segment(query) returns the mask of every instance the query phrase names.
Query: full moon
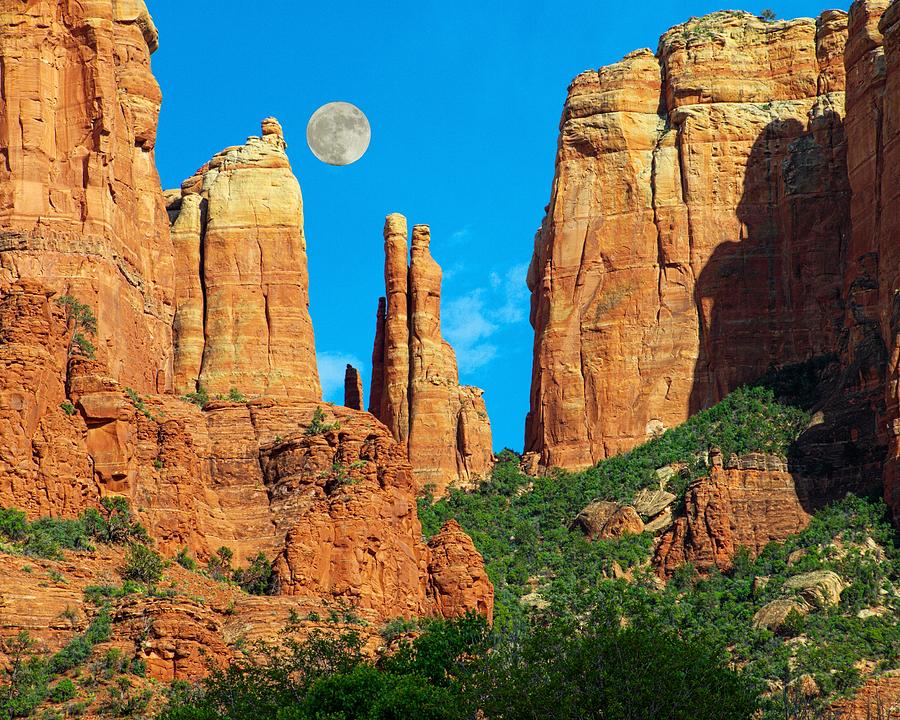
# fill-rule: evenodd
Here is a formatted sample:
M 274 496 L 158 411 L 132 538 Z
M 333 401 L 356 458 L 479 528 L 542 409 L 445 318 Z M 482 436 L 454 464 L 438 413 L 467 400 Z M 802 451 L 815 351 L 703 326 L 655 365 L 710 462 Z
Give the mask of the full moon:
M 342 166 L 352 164 L 361 158 L 369 146 L 371 135 L 370 125 L 364 113 L 354 105 L 346 102 L 332 102 L 322 106 L 315 111 L 309 121 L 307 129 L 307 141 L 311 151 L 321 161 L 331 165 Z

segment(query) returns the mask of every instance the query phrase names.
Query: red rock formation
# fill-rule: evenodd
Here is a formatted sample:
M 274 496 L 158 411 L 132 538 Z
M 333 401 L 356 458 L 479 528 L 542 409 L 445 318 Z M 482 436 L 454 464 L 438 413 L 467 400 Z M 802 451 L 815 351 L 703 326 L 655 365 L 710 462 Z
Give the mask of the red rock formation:
M 873 391 L 878 439 L 888 447 L 884 468 L 884 497 L 900 521 L 900 334 L 900 270 L 900 252 L 896 240 L 900 231 L 900 168 L 900 5 L 883 0 L 862 0 L 852 4 L 849 18 L 850 32 L 845 59 L 848 82 L 847 103 L 848 170 L 852 192 L 851 214 L 852 232 L 846 257 L 845 292 L 847 300 L 847 324 L 851 334 L 844 359 L 859 392 Z
M 663 427 L 673 426 L 775 363 L 798 361 L 836 349 L 842 321 L 840 256 L 848 228 L 848 191 L 844 158 L 842 49 L 846 32 L 846 15 L 830 10 L 817 19 L 767 24 L 746 13 L 721 12 L 674 27 L 661 38 L 658 52 L 636 51 L 612 66 L 581 74 L 572 82 L 563 114 L 551 203 L 537 237 L 529 275 L 535 343 L 531 406 L 526 431 L 525 451 L 540 451 L 543 464 L 579 468 L 636 445 Z
M 0 4 L 0 63 L 3 69 L 0 97 L 0 145 L 4 160 L 0 165 L 0 282 L 35 278 L 58 294 L 67 293 L 92 306 L 98 318 L 97 352 L 115 378 L 142 391 L 164 392 L 170 385 L 172 368 L 173 254 L 153 153 L 161 93 L 150 71 L 150 54 L 157 49 L 157 35 L 143 0 L 97 0 L 87 3 L 70 0 L 25 3 L 3 0 Z
M 492 621 L 494 597 L 493 587 L 485 571 L 482 557 L 475 547 L 470 537 L 462 530 L 457 521 L 451 519 L 445 523 L 440 532 L 428 541 L 430 556 L 428 571 L 429 578 L 427 593 L 437 613 L 444 617 L 459 617 L 470 611 L 476 611 Z
M 490 426 L 481 389 L 460 385 L 455 354 L 451 346 L 442 338 L 440 324 L 441 270 L 430 254 L 430 229 L 424 225 L 414 226 L 411 251 L 407 257 L 407 223 L 401 214 L 387 216 L 384 230 L 386 302 L 380 299 L 373 358 L 373 381 L 369 410 L 389 428 L 397 441 L 405 445 L 420 488 L 431 485 L 439 497 L 450 484 L 468 484 L 488 474 L 493 462 Z
M 99 496 L 84 448 L 86 426 L 81 417 L 68 415 L 61 405 L 65 401 L 66 359 L 63 312 L 51 299 L 53 291 L 30 281 L 22 280 L 10 286 L 0 288 L 0 505 L 21 507 L 32 515 L 53 515 L 76 514 Z
M 245 394 L 262 394 L 318 401 L 321 397 L 309 307 L 307 265 L 300 186 L 291 170 L 281 127 L 273 117 L 262 122 L 262 137 L 250 137 L 245 145 L 224 149 L 182 184 L 181 197 L 170 198 L 175 249 L 180 261 L 176 287 L 175 342 L 175 390 L 180 393 L 192 392 L 200 386 L 222 395 L 234 388 Z
M 755 454 L 731 460 L 723 467 L 720 462 L 714 462 L 709 476 L 689 486 L 685 499 L 685 514 L 661 537 L 654 562 L 662 574 L 669 575 L 680 565 L 691 563 L 702 573 L 716 568 L 725 571 L 732 567 L 732 561 L 738 549 L 744 546 L 754 558 L 770 541 L 781 541 L 805 528 L 812 516 L 806 511 L 809 503 L 804 483 L 798 481 L 777 457 Z
M 345 374 L 344 393 L 344 406 L 356 410 L 363 410 L 363 391 L 362 380 L 359 371 L 351 365 L 347 363 Z

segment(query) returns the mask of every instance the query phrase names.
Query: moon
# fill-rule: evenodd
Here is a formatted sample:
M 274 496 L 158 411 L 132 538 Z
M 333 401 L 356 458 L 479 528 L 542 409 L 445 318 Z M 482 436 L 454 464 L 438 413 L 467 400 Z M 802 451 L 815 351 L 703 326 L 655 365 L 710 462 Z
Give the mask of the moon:
M 371 137 L 370 125 L 365 114 L 353 104 L 345 102 L 331 102 L 320 107 L 312 114 L 307 127 L 307 142 L 312 153 L 321 161 L 330 165 L 341 166 L 352 164 L 361 158 L 368 148 Z

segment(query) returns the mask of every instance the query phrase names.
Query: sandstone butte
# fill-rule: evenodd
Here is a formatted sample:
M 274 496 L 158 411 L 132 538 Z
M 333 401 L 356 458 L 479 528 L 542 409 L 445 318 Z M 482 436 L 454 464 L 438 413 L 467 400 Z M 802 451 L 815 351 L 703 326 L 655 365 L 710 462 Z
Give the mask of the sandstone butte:
M 275 567 L 282 595 L 261 600 L 232 593 L 189 573 L 179 580 L 216 599 L 212 606 L 183 598 L 137 598 L 123 606 L 115 624 L 118 640 L 138 649 L 154 678 L 194 677 L 204 668 L 203 651 L 224 662 L 236 637 L 271 637 L 296 613 L 327 617 L 329 607 L 347 606 L 375 628 L 390 617 L 461 613 L 471 609 L 492 616 L 493 589 L 472 541 L 452 522 L 426 545 L 416 511 L 417 484 L 404 445 L 367 412 L 321 404 L 307 294 L 307 275 L 300 190 L 287 159 L 281 128 L 274 119 L 263 120 L 262 135 L 217 155 L 177 191 L 164 198 L 152 155 L 161 94 L 148 65 L 158 37 L 143 0 L 43 1 L 24 4 L 0 0 L 0 59 L 4 68 L 0 123 L 5 156 L 0 179 L 0 506 L 22 508 L 30 516 L 72 517 L 110 493 L 126 496 L 166 557 L 185 547 L 202 562 L 224 544 L 234 551 L 236 566 L 262 551 Z M 0 589 L 0 626 L 29 628 L 53 650 L 72 635 L 57 622 L 60 611 L 71 605 L 85 624 L 84 586 L 114 578 L 119 559 L 102 550 L 97 557 L 59 567 L 72 574 L 73 587 L 49 587 L 28 576 L 23 558 L 0 557 L 4 577 L 14 578 Z M 68 357 L 65 315 L 56 298 L 67 293 L 90 305 L 98 317 L 96 358 Z M 211 401 L 203 410 L 178 396 L 202 387 L 215 396 L 236 387 L 248 401 Z M 315 410 L 323 411 L 329 430 L 306 434 Z
M 900 221 L 900 4 L 886 0 L 856 0 L 848 13 L 829 10 L 816 19 L 765 23 L 745 12 L 720 12 L 676 26 L 661 37 L 657 51 L 637 50 L 618 63 L 579 75 L 570 86 L 562 117 L 551 200 L 536 239 L 528 280 L 532 293 L 531 319 L 535 333 L 530 414 L 526 421 L 525 449 L 539 454 L 542 465 L 581 468 L 630 448 L 721 399 L 729 391 L 776 366 L 829 355 L 838 357 L 840 376 L 807 452 L 840 455 L 841 446 L 867 455 L 855 468 L 837 467 L 823 482 L 837 493 L 866 474 L 877 481 L 883 472 L 885 499 L 900 518 L 900 401 L 898 388 L 900 259 L 894 242 Z
M 178 261 L 175 287 L 176 309 L 174 321 L 174 391 L 185 394 L 203 387 L 210 392 L 227 393 L 234 387 L 243 393 L 285 396 L 302 400 L 321 399 L 309 302 L 307 264 L 300 185 L 291 170 L 281 126 L 273 117 L 262 121 L 262 137 L 250 137 L 245 145 L 224 149 L 182 184 L 180 193 L 170 191 L 169 214 L 173 217 L 172 240 Z
M 410 248 L 406 217 L 396 213 L 387 216 L 384 228 L 385 265 L 385 298 L 379 298 L 373 354 L 369 411 L 386 425 L 399 443 L 406 446 L 419 488 L 431 487 L 436 497 L 443 495 L 449 486 L 468 486 L 488 475 L 493 463 L 491 428 L 481 388 L 460 385 L 455 351 L 441 335 L 441 269 L 430 254 L 430 228 L 426 225 L 414 225 Z

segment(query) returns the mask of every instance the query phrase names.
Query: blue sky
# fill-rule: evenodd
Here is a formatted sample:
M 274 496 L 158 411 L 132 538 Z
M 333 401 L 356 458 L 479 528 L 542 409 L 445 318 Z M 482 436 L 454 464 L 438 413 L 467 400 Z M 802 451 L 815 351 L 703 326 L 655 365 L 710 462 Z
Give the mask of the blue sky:
M 550 190 L 560 114 L 569 81 L 579 72 L 613 62 L 637 47 L 656 47 L 659 36 L 671 25 L 724 7 L 712 1 L 611 3 L 600 0 L 537 1 L 483 0 L 313 3 L 282 0 L 261 5 L 233 0 L 182 2 L 147 0 L 162 37 L 152 66 L 165 94 L 156 156 L 164 187 L 176 187 L 214 153 L 258 133 L 260 119 L 274 114 L 283 124 L 293 167 L 303 190 L 311 285 L 311 304 L 320 368 L 327 400 L 342 402 L 343 367 L 349 361 L 361 367 L 367 395 L 377 298 L 383 293 L 382 221 L 389 212 L 403 212 L 412 223 L 431 224 L 433 254 L 444 270 L 443 334 L 456 346 L 463 383 L 484 387 L 497 450 L 507 446 L 520 450 L 529 394 L 533 335 L 528 320 L 529 300 L 524 277 Z M 368 153 L 353 166 L 335 168 L 318 162 L 305 145 L 306 122 L 317 107 L 334 99 L 356 103 L 369 117 L 373 136 Z M 743 7 L 753 13 L 770 6 L 781 19 L 815 15 L 830 6 L 800 0 Z

